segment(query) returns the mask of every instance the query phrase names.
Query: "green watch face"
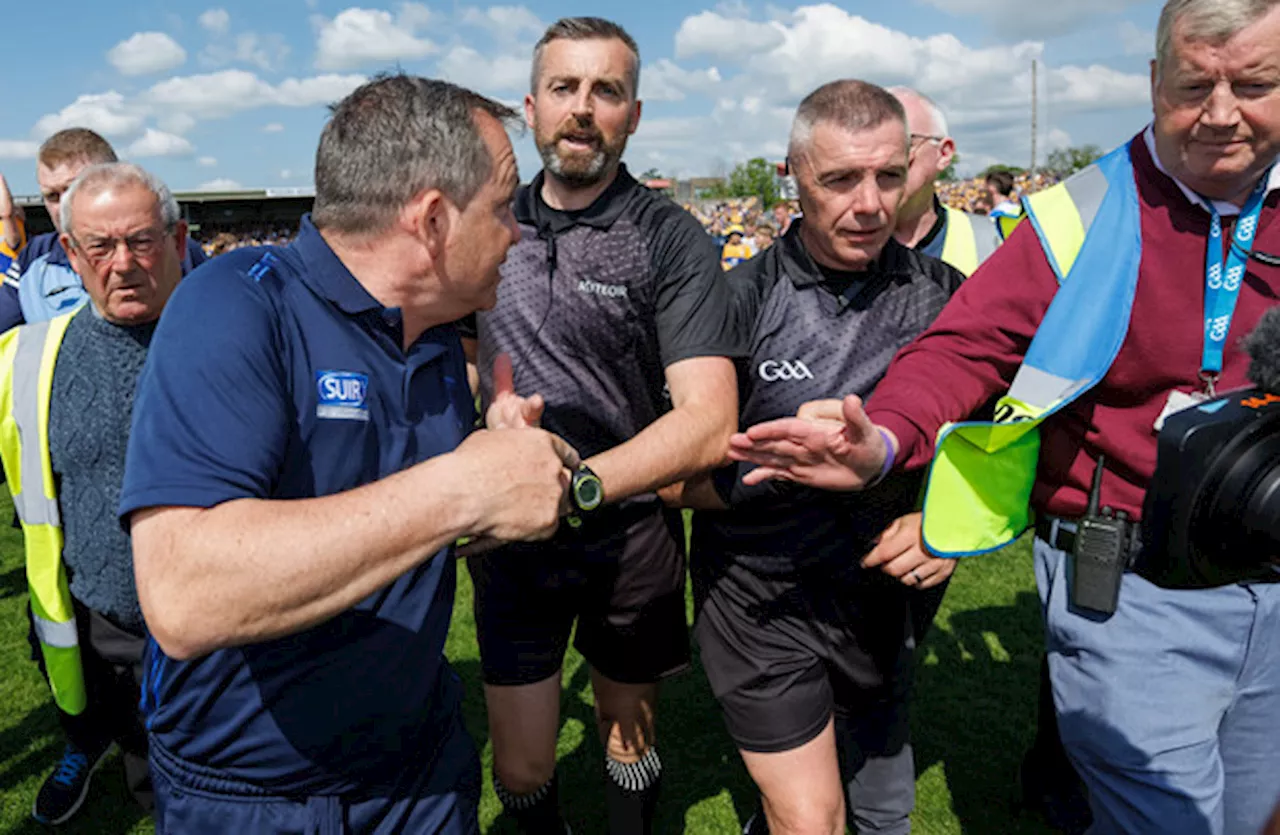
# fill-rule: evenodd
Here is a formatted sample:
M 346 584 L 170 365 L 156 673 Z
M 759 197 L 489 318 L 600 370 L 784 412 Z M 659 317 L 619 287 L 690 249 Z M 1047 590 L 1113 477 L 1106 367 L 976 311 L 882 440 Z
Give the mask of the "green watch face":
M 593 510 L 601 504 L 603 497 L 602 485 L 598 477 L 589 472 L 580 472 L 574 475 L 573 490 L 575 504 L 580 510 L 587 511 Z

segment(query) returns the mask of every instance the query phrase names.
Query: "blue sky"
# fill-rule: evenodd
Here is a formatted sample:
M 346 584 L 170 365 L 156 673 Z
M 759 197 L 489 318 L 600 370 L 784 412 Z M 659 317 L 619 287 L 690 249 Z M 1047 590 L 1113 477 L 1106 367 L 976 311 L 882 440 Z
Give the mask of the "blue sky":
M 601 2 L 588 6 L 557 2 L 494 6 L 433 2 L 367 2 L 357 5 L 329 0 L 228 0 L 110 4 L 65 0 L 60 5 L 24 2 L 6 10 L 7 117 L 0 129 L 0 168 L 17 194 L 35 194 L 34 151 L 40 140 L 59 128 L 82 124 L 100 131 L 126 156 L 148 166 L 175 188 L 309 186 L 315 146 L 328 104 L 375 72 L 398 66 L 409 72 L 444 77 L 515 104 L 525 92 L 532 45 L 547 24 L 564 15 L 591 14 L 612 18 L 631 31 L 641 48 L 644 116 L 625 158 L 635 171 L 655 168 L 676 177 L 722 173 L 749 156 L 781 157 L 793 108 L 808 90 L 839 76 L 915 86 L 940 102 L 959 145 L 964 171 L 996 161 L 1025 165 L 1030 157 L 1030 62 L 1040 59 L 1040 155 L 1052 147 L 1090 142 L 1109 148 L 1136 132 L 1149 118 L 1147 70 L 1160 3 L 1149 0 L 901 0 L 894 2 L 793 3 Z M 524 178 L 535 173 L 538 159 L 527 137 L 515 137 Z

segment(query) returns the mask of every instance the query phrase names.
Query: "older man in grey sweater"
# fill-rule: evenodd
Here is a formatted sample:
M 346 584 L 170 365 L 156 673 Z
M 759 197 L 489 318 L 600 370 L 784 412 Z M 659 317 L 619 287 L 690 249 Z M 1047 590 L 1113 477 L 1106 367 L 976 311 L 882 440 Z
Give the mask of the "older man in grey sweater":
M 187 228 L 167 187 L 143 169 L 123 162 L 87 167 L 67 192 L 61 205 L 61 240 L 91 302 L 65 318 L 22 328 L 16 338 L 44 341 L 38 378 L 48 399 L 47 450 L 55 482 L 64 542 L 60 558 L 70 584 L 86 703 L 79 713 L 58 710 L 67 741 L 62 758 L 36 797 L 32 816 L 46 824 L 64 823 L 78 811 L 88 793 L 91 776 L 115 744 L 121 746 L 129 789 L 144 806 L 150 806 L 145 733 L 138 713 L 142 657 L 147 634 L 135 587 L 130 540 L 116 519 L 135 389 L 158 317 L 182 275 Z M 48 553 L 35 553 L 29 540 L 27 560 L 49 561 Z M 0 370 L 17 378 L 30 371 L 11 366 Z M 41 665 L 57 692 L 57 675 Z

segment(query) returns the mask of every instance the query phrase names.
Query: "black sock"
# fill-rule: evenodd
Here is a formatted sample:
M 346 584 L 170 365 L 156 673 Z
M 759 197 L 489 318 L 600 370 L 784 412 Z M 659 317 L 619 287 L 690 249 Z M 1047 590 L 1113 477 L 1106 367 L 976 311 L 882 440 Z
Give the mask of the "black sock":
M 662 766 L 655 749 L 651 748 L 640 760 L 634 763 L 622 763 L 605 756 L 606 787 L 605 791 L 611 835 L 648 835 L 652 830 L 652 823 L 661 781 Z
M 526 794 L 514 794 L 505 787 L 495 774 L 494 779 L 495 792 L 506 813 L 513 818 L 520 832 L 524 835 L 565 835 L 567 828 L 560 815 L 558 801 L 558 781 L 555 773 L 548 782 L 534 792 Z

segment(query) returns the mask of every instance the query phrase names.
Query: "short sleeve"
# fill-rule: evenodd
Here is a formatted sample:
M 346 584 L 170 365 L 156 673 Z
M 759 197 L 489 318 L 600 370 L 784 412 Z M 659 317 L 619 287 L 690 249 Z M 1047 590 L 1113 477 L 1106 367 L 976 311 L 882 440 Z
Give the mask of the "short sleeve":
M 657 279 L 657 291 L 655 316 L 661 357 L 664 367 L 687 358 L 703 356 L 723 356 L 737 359 L 745 354 L 746 347 L 735 324 L 729 290 L 714 242 L 692 216 L 675 209 L 657 228 L 653 241 L 652 260 Z
M 237 267 L 238 258 L 223 258 L 208 263 L 182 282 L 170 300 L 154 335 L 136 393 L 119 514 L 126 525 L 130 512 L 152 506 L 210 507 L 232 499 L 271 496 L 288 441 L 292 403 L 286 380 L 284 352 L 275 305 L 265 289 Z

